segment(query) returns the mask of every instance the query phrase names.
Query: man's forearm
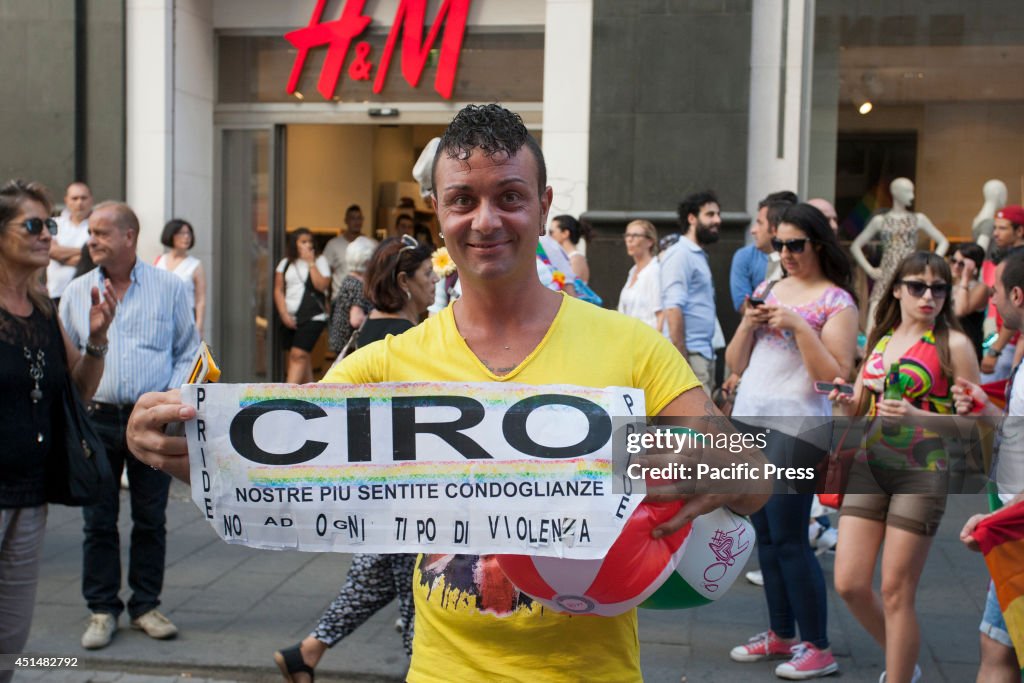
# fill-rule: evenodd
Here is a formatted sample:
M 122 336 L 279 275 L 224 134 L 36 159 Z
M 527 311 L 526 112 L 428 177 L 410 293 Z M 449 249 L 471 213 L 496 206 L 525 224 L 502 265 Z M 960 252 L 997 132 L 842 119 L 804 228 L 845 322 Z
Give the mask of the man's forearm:
M 671 342 L 684 357 L 687 353 L 685 339 L 685 321 L 681 309 L 676 306 L 670 306 L 665 313 L 667 321 L 669 333 L 669 338 Z

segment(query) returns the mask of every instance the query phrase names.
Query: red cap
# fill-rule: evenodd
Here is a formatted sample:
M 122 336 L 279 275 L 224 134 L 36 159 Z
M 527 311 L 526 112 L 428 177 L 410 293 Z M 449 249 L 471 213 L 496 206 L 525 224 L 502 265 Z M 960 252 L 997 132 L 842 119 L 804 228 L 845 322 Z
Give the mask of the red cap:
M 1016 225 L 1024 225 L 1024 208 L 1020 205 L 1009 205 L 996 212 L 995 217 L 1005 219 Z

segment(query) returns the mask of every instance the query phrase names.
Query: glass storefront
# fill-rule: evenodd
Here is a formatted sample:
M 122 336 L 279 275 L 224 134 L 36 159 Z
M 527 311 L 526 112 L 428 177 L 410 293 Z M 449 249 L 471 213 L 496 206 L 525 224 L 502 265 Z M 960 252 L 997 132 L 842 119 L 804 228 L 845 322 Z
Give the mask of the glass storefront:
M 1017 0 L 989 0 L 973 3 L 938 0 L 903 0 L 888 3 L 838 0 L 817 0 L 815 10 L 808 195 L 834 198 L 845 239 L 855 237 L 874 213 L 891 206 L 889 183 L 897 177 L 909 177 L 916 185 L 915 209 L 925 214 L 951 240 L 970 239 L 972 223 L 983 203 L 982 186 L 990 179 L 1002 180 L 1008 188 L 1008 203 L 1020 203 L 1024 173 L 1024 25 L 1024 5 Z
M 438 54 L 431 49 L 417 88 L 411 87 L 401 75 L 401 51 L 394 53 L 383 92 L 374 95 L 372 81 L 352 78 L 352 65 L 360 59 L 378 60 L 388 35 L 386 29 L 359 37 L 370 45 L 369 55 L 358 56 L 354 46 L 346 58 L 333 100 L 341 105 L 370 104 L 369 108 L 342 106 L 337 114 L 316 90 L 327 48 L 310 49 L 294 96 L 285 91 L 298 51 L 280 35 L 217 34 L 217 110 L 220 176 L 219 301 L 221 339 L 231 339 L 231 354 L 223 359 L 225 373 L 235 381 L 282 381 L 283 364 L 278 342 L 278 319 L 273 306 L 273 269 L 283 255 L 286 233 L 300 226 L 312 229 L 319 247 L 341 231 L 347 206 L 359 205 L 365 218 L 363 233 L 379 237 L 392 235 L 397 215 L 408 215 L 436 234 L 436 225 L 410 174 L 414 162 L 429 140 L 444 130 L 439 121 L 449 119 L 455 102 L 517 102 L 536 115 L 543 99 L 544 27 L 522 29 L 470 28 L 463 41 L 451 102 L 434 91 Z M 322 339 L 312 352 L 315 375 L 323 375 L 333 358 Z M 373 118 L 367 109 L 399 104 L 401 118 Z M 302 112 L 315 112 L 315 120 L 302 120 Z

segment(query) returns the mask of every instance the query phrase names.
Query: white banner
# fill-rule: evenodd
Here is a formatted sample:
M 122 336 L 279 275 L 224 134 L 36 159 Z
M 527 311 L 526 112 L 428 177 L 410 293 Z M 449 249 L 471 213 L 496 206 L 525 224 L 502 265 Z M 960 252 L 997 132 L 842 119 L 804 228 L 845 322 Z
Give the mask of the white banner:
M 525 554 L 583 559 L 602 558 L 642 498 L 641 482 L 628 481 L 613 494 L 613 442 L 625 445 L 624 432 L 644 427 L 644 392 L 636 389 L 502 384 L 394 383 L 370 385 L 211 384 L 183 386 L 183 400 L 197 408 L 197 417 L 187 425 L 193 499 L 224 541 L 253 547 L 313 551 L 405 553 Z

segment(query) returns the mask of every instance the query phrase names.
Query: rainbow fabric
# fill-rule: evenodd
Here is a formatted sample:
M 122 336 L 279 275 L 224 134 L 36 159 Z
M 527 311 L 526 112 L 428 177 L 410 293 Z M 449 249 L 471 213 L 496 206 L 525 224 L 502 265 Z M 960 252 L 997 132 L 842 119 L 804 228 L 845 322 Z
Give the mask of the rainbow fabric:
M 1000 607 L 1007 625 L 1007 629 L 1014 644 L 1019 664 L 1024 675 L 1024 502 L 1004 508 L 982 521 L 977 527 L 973 535 L 978 542 L 993 580 Z

